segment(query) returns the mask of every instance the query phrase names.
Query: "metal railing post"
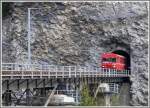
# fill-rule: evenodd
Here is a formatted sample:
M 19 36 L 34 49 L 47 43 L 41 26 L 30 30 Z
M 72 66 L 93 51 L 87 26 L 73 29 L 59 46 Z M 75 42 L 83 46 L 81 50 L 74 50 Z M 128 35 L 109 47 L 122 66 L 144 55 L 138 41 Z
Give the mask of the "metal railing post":
M 33 77 L 33 67 L 31 67 L 31 69 L 32 79 Z M 31 64 L 29 65 L 31 66 Z M 33 65 L 32 64 L 32 66 L 33 66 Z
M 50 74 L 51 68 L 49 67 L 47 71 L 48 71 L 48 78 L 50 78 Z
M 42 65 L 39 67 L 41 67 L 40 72 L 40 78 L 42 78 Z
M 85 66 L 83 69 L 83 77 L 86 76 L 85 70 Z
M 71 67 L 69 66 L 68 65 L 69 69 L 69 78 L 71 78 Z
M 62 74 L 63 72 L 62 76 L 64 79 L 64 66 L 62 66 Z
M 77 68 L 78 67 L 74 66 L 74 70 L 75 78 L 77 77 Z
M 13 77 L 13 71 L 11 69 L 11 80 Z
M 80 77 L 80 79 L 82 75 L 81 74 L 81 69 L 79 65 L 78 68 L 78 69 Z
M 117 93 L 119 93 L 119 87 L 117 83 Z
M 21 74 L 23 76 L 21 76 L 23 80 L 24 76 L 24 71 L 22 69 Z
M 58 68 L 59 67 L 55 66 L 56 77 L 57 79 L 57 73 L 58 75 L 57 71 L 58 73 Z

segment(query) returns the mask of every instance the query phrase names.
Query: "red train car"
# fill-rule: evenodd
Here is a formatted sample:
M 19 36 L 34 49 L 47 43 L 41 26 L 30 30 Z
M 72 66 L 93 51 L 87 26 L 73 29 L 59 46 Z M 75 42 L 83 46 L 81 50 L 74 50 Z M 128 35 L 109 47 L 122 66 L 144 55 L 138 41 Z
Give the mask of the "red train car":
M 106 68 L 120 70 L 125 70 L 126 66 L 125 61 L 125 57 L 114 53 L 104 53 L 104 55 L 103 53 L 101 57 L 102 59 L 101 66 L 102 68 Z

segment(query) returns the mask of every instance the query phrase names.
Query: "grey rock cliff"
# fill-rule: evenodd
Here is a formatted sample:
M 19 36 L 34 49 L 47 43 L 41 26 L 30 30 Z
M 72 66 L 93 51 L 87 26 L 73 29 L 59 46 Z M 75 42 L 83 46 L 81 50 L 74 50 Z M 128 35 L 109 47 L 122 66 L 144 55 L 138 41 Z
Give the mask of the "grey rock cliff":
M 148 39 L 148 19 L 147 4 L 144 2 L 113 2 L 101 2 L 97 3 L 12 3 L 11 5 L 13 9 L 11 14 L 3 19 L 3 62 L 20 62 L 27 63 L 27 9 L 30 7 L 42 8 L 40 9 L 34 10 L 31 11 L 31 35 L 32 63 L 48 64 L 61 65 L 82 65 L 99 66 L 99 59 L 101 54 L 105 52 L 112 52 L 118 50 L 122 50 L 130 54 L 131 60 L 131 77 L 130 79 L 132 83 L 131 86 L 131 105 L 148 105 Z M 48 7 L 44 9 L 42 9 L 43 7 Z

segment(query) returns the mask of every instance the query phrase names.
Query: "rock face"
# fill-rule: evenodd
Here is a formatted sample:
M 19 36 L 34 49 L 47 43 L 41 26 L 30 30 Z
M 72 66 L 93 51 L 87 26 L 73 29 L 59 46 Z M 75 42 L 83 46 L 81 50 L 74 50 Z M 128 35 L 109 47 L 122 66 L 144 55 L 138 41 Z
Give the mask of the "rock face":
M 28 13 L 28 8 L 40 8 L 38 9 L 32 9 L 30 18 L 31 22 L 31 43 L 32 63 L 48 64 L 61 65 L 82 65 L 99 66 L 99 59 L 101 54 L 105 52 L 123 51 L 130 55 L 131 71 L 131 105 L 141 105 L 148 106 L 148 40 L 148 17 L 147 2 L 110 2 L 88 3 L 69 3 L 11 3 L 10 5 L 12 9 L 11 14 L 3 17 L 3 28 L 2 26 L 3 34 L 3 56 L 3 62 L 16 62 L 27 63 L 27 35 Z

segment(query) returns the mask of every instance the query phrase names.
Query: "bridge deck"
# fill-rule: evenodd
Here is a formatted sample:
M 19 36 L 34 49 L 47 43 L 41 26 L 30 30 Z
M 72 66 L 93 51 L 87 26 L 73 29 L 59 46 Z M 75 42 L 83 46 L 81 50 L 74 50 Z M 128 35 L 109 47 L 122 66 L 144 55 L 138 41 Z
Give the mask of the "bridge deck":
M 130 76 L 129 72 L 130 74 L 129 70 L 117 71 L 119 70 L 109 69 L 100 68 L 90 67 L 72 66 L 60 66 L 44 65 L 40 65 L 30 64 L 32 65 L 25 64 L 3 63 L 2 66 L 2 77 L 7 77 L 14 78 L 18 77 L 22 78 L 29 77 L 33 78 L 37 77 L 41 78 L 46 77 L 50 78 L 51 77 L 56 77 L 54 78 L 60 77 L 64 78 L 81 77 L 128 77 Z

